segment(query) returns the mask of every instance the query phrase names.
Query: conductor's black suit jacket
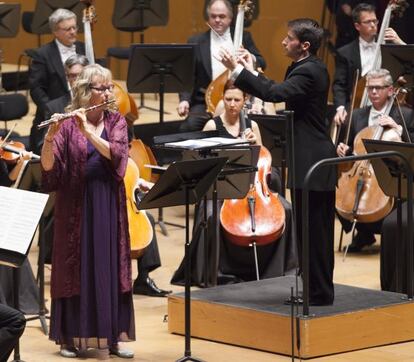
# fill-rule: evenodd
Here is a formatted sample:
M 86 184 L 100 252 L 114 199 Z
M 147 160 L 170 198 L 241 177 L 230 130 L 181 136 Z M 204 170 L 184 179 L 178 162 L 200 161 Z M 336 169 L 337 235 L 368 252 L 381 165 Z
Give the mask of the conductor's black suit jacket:
M 210 37 L 210 30 L 204 33 L 195 35 L 188 39 L 188 43 L 195 44 L 194 53 L 195 68 L 194 71 L 194 83 L 192 92 L 183 92 L 179 94 L 180 102 L 185 100 L 190 103 L 190 107 L 196 104 L 204 104 L 205 102 L 204 98 L 205 92 L 212 80 L 212 74 L 211 53 L 210 48 L 211 44 Z M 266 64 L 264 59 L 255 45 L 251 35 L 249 32 L 243 32 L 243 46 L 252 54 L 256 57 L 256 62 L 258 67 L 265 68 Z
M 341 105 L 348 107 L 350 102 L 350 98 L 352 91 L 353 82 L 355 71 L 357 70 L 361 71 L 361 58 L 359 46 L 359 38 L 338 49 L 335 61 L 336 66 L 332 90 L 333 88 L 334 104 L 336 108 Z
M 268 79 L 262 75 L 257 76 L 244 69 L 236 79 L 235 85 L 248 93 L 270 102 L 286 102 L 286 109 L 294 111 L 294 119 L 295 187 L 302 190 L 305 176 L 310 167 L 319 160 L 326 158 L 335 157 L 335 149 L 328 132 L 328 123 L 326 119 L 327 98 L 329 87 L 329 76 L 325 64 L 315 56 L 311 55 L 307 58 L 290 66 L 287 71 L 285 81 L 278 83 Z M 336 179 L 335 169 L 330 167 L 324 167 L 315 176 L 310 184 L 310 190 L 317 191 L 331 191 L 335 189 Z M 289 180 L 292 187 L 293 180 Z

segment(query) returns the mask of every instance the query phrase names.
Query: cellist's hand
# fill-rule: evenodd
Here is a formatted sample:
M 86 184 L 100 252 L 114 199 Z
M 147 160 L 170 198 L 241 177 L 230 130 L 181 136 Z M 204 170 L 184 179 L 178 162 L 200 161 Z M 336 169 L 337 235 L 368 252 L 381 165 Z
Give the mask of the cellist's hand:
M 178 114 L 182 117 L 186 117 L 188 115 L 190 106 L 188 101 L 181 101 L 178 106 L 177 109 Z
M 142 178 L 139 178 L 137 182 L 136 188 L 143 192 L 148 192 L 153 186 L 155 184 Z
M 346 111 L 345 107 L 341 106 L 342 107 L 338 107 L 337 111 L 333 119 L 336 125 L 340 125 L 344 123 L 346 119 L 347 115 L 347 111 Z
M 402 131 L 402 126 L 397 124 L 391 117 L 386 115 L 383 115 L 379 117 L 378 120 L 379 125 L 393 129 L 395 129 L 401 137 Z
M 384 36 L 384 40 L 391 43 L 401 45 L 406 45 L 406 43 L 401 39 L 396 31 L 392 28 L 387 28 L 385 31 Z
M 253 144 L 255 144 L 257 142 L 257 138 L 255 134 L 251 128 L 246 128 L 242 135 L 242 138 Z
M 350 148 L 349 146 L 341 142 L 337 147 L 337 155 L 340 157 L 345 157 L 347 153 Z

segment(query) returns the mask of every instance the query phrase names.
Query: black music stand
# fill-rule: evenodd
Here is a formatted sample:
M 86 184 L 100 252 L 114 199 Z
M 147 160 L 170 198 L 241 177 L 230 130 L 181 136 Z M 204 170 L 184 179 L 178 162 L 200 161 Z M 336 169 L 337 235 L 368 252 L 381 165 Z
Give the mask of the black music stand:
M 412 298 L 414 292 L 413 277 L 414 268 L 413 265 L 414 252 L 413 248 L 412 209 L 412 198 L 407 193 L 407 183 L 401 180 L 406 177 L 404 170 L 404 166 L 399 158 L 393 157 L 381 159 L 375 159 L 371 161 L 379 185 L 384 193 L 397 199 L 397 231 L 396 240 L 401 240 L 402 224 L 402 199 L 407 200 L 407 231 L 404 243 L 406 247 L 405 251 L 408 255 L 410 259 L 408 263 L 405 263 L 406 258 L 403 257 L 404 249 L 402 244 L 397 242 L 397 247 L 395 264 L 396 268 L 396 292 L 403 293 L 404 288 L 403 283 L 404 278 L 401 273 L 406 267 L 407 283 L 406 289 L 408 297 Z M 412 170 L 414 170 L 414 145 L 409 143 L 393 142 L 377 140 L 363 139 L 364 145 L 368 153 L 373 153 L 389 151 L 393 151 L 398 152 L 404 156 L 410 164 Z
M 85 5 L 78 0 L 56 0 L 52 1 L 46 0 L 37 0 L 32 22 L 31 26 L 33 33 L 40 34 L 50 34 L 51 30 L 49 26 L 49 16 L 56 10 L 60 8 L 64 8 L 69 10 L 73 12 L 77 15 L 77 22 L 79 27 L 79 31 L 83 33 L 83 25 L 82 21 L 83 15 L 83 10 L 85 9 Z
M 21 5 L 19 4 L 8 4 L 0 4 L 0 38 L 7 38 L 16 36 L 19 29 L 19 24 Z
M 395 82 L 399 77 L 404 76 L 409 85 L 405 86 L 412 88 L 414 81 L 413 77 L 414 73 L 414 45 L 404 45 L 386 44 L 382 44 L 381 47 L 382 64 L 382 68 L 389 70 Z
M 291 173 L 294 169 L 294 155 L 293 116 L 293 112 L 286 111 L 275 115 L 249 114 L 249 118 L 253 120 L 258 124 L 260 131 L 263 145 L 269 150 L 272 156 L 272 166 L 281 169 L 281 178 L 282 186 L 280 194 L 285 198 L 286 192 L 286 182 L 285 177 L 286 173 L 286 169 L 288 166 L 292 181 L 295 175 Z M 292 158 L 288 156 L 292 154 Z
M 185 260 L 185 352 L 183 357 L 177 360 L 177 362 L 188 361 L 203 361 L 191 356 L 191 265 L 190 240 L 189 205 L 199 202 L 206 193 L 216 179 L 228 159 L 222 157 L 199 160 L 176 162 L 170 165 L 150 191 L 145 195 L 138 205 L 138 209 L 146 209 L 157 208 L 181 205 L 185 205 L 186 213 Z
M 49 197 L 46 205 L 39 222 L 39 236 L 38 245 L 39 249 L 38 262 L 37 280 L 39 284 L 39 310 L 38 315 L 25 319 L 28 321 L 39 319 L 41 323 L 41 328 L 46 336 L 48 333 L 48 327 L 46 319 L 49 319 L 45 303 L 44 269 L 45 249 L 45 237 L 44 233 L 46 216 L 53 210 L 54 201 L 54 197 Z M 17 188 L 30 191 L 35 187 L 39 187 L 41 178 L 41 170 L 40 159 L 35 160 L 30 160 L 25 167 L 21 176 L 18 182 Z
M 194 69 L 193 50 L 193 45 L 187 44 L 135 44 L 131 46 L 131 53 L 129 63 L 127 81 L 127 88 L 129 92 L 142 93 L 151 93 L 158 92 L 160 97 L 159 102 L 160 107 L 159 112 L 160 117 L 158 122 L 163 123 L 164 111 L 164 93 L 174 93 L 191 90 L 193 83 Z
M 169 11 L 168 0 L 117 0 L 115 6 L 116 11 L 113 12 L 112 22 L 114 27 L 122 31 L 126 31 L 131 32 L 131 44 L 134 43 L 133 32 L 140 31 L 140 43 L 144 45 L 144 30 L 149 27 L 154 26 L 163 26 L 167 25 L 169 17 Z M 155 111 L 159 111 L 160 110 L 150 107 L 144 105 L 144 94 L 141 92 L 140 99 L 140 109 L 144 108 Z

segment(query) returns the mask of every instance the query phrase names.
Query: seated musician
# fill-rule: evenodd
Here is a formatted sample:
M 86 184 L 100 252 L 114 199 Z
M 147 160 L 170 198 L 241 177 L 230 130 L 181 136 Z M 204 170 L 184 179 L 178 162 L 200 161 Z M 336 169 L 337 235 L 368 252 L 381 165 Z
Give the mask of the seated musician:
M 401 106 L 401 113 L 405 119 L 403 121 L 397 107 L 393 105 L 388 116 L 383 112 L 386 110 L 394 91 L 393 84 L 393 80 L 388 70 L 382 69 L 369 71 L 366 76 L 366 85 L 368 93 L 368 98 L 373 105 L 358 109 L 353 112 L 350 131 L 349 144 L 340 143 L 337 148 L 337 154 L 341 157 L 352 153 L 354 140 L 357 134 L 364 128 L 370 126 L 379 125 L 393 129 L 402 137 L 403 141 L 408 141 L 408 136 L 404 125 L 405 121 L 410 140 L 414 135 L 414 131 L 412 118 L 413 114 L 412 110 Z M 377 222 L 371 223 L 357 223 L 356 228 L 357 232 L 348 249 L 349 252 L 359 252 L 365 247 L 374 244 L 376 240 L 374 234 L 381 232 L 382 219 Z M 349 232 L 351 228 L 351 223 L 341 217 L 340 219 L 345 231 Z
M 193 89 L 192 93 L 187 92 L 183 92 L 179 94 L 180 101 L 177 108 L 178 114 L 182 117 L 187 117 L 181 126 L 181 131 L 186 132 L 202 130 L 210 115 L 206 111 L 205 94 L 209 84 L 224 72 L 225 68 L 216 57 L 221 46 L 232 48 L 234 35 L 234 29 L 231 25 L 233 17 L 233 8 L 230 0 L 209 0 L 206 8 L 208 19 L 209 30 L 203 33 L 192 36 L 188 39 L 188 43 L 195 44 L 194 60 L 195 64 Z M 252 35 L 248 32 L 243 32 L 243 47 L 238 51 L 243 52 L 247 50 L 253 55 L 258 67 L 265 68 L 266 64 L 264 59 L 257 48 L 253 40 Z
M 253 248 L 235 245 L 221 237 L 218 245 L 213 245 L 215 227 L 212 217 L 213 206 L 210 200 L 207 205 L 207 241 L 204 240 L 203 224 L 204 220 L 204 203 L 196 204 L 193 232 L 193 237 L 190 248 L 193 256 L 191 281 L 194 285 L 205 286 L 204 264 L 205 260 L 204 251 L 204 242 L 209 243 L 209 260 L 212 264 L 209 268 L 210 275 L 206 276 L 210 283 L 215 284 L 216 280 L 211 276 L 217 274 L 217 284 L 225 284 L 252 280 L 256 279 L 256 275 Z M 285 199 L 279 197 L 285 210 L 286 216 L 284 232 L 279 240 L 270 244 L 258 247 L 258 265 L 260 278 L 269 278 L 283 275 L 297 266 L 296 244 L 291 230 L 291 206 Z M 256 123 L 247 119 L 245 132 L 241 132 L 240 119 L 240 112 L 244 106 L 245 94 L 229 80 L 224 87 L 224 113 L 208 121 L 204 127 L 204 131 L 217 129 L 221 137 L 235 138 L 244 137 L 252 143 L 261 145 L 261 138 L 260 131 Z M 171 283 L 180 285 L 184 284 L 184 260 L 173 276 Z M 218 260 L 218 271 L 211 268 L 217 267 L 214 260 Z M 222 204 L 220 201 L 217 208 L 221 209 Z

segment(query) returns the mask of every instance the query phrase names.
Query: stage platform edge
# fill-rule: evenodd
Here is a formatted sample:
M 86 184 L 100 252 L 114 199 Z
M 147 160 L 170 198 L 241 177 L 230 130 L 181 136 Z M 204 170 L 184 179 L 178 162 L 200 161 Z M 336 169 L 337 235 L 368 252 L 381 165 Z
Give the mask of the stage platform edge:
M 284 301 L 290 294 L 290 288 L 295 285 L 295 278 L 290 276 L 230 285 L 192 291 L 191 316 L 191 335 L 198 338 L 286 355 L 291 355 L 291 327 L 290 306 L 284 305 Z M 304 359 L 414 340 L 414 302 L 407 300 L 403 294 L 385 292 L 336 284 L 335 288 L 336 298 L 333 306 L 317 307 L 310 307 L 310 316 L 304 317 L 300 306 L 298 318 L 300 342 L 300 356 Z M 184 335 L 184 293 L 168 296 L 168 328 L 170 333 Z M 295 340 L 295 356 L 299 356 Z

